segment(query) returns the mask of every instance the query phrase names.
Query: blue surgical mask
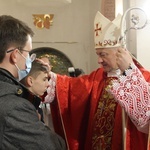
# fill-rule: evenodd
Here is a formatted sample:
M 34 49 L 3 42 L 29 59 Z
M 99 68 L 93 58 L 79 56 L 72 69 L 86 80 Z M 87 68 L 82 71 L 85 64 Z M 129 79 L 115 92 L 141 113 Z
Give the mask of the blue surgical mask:
M 25 70 L 18 70 L 18 76 L 19 80 L 18 78 L 19 82 L 21 80 L 28 75 L 28 72 Z
M 27 76 L 30 71 L 32 66 L 32 61 L 34 61 L 30 59 L 32 58 L 28 55 L 28 57 L 26 58 L 22 55 L 26 60 L 26 64 L 25 62 L 26 66 L 26 69 L 22 70 L 19 69 L 17 65 L 16 66 L 18 70 L 18 77 L 19 79 L 18 78 L 19 81 L 23 79 L 23 78 Z M 35 56 L 36 58 L 36 55 Z

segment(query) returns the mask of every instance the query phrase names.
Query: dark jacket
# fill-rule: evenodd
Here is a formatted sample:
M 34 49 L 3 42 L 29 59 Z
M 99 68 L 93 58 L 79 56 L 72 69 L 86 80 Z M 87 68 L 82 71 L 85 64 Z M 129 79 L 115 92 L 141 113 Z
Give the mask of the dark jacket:
M 30 97 L 30 94 L 26 88 L 18 82 L 15 79 L 10 73 L 3 69 L 0 69 L 0 150 L 65 150 L 66 148 L 64 140 L 59 136 L 55 133 L 53 132 L 40 121 L 39 121 L 36 109 L 32 103 L 31 102 L 35 103 L 35 101 L 36 97 L 32 95 Z M 28 97 L 33 98 L 33 99 L 28 100 L 24 98 L 30 98 Z

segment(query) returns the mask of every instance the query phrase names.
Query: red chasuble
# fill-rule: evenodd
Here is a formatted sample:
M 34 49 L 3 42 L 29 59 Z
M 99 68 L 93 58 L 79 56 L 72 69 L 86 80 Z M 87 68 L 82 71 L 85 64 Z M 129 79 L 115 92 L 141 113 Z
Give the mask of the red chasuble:
M 122 110 L 120 106 L 113 99 L 113 98 L 108 96 L 105 92 L 105 88 L 107 88 L 108 82 L 107 84 L 108 79 L 102 69 L 98 69 L 90 74 L 91 75 L 87 75 L 80 77 L 74 78 L 70 78 L 66 76 L 62 76 L 58 75 L 57 78 L 56 91 L 57 91 L 56 95 L 56 99 L 51 103 L 51 107 L 55 131 L 60 135 L 66 139 L 67 147 L 68 145 L 68 150 L 98 150 L 96 149 L 103 150 L 123 150 L 124 144 L 126 145 L 126 150 L 146 150 L 147 144 L 147 135 L 138 131 L 128 117 L 126 144 L 123 140 L 122 129 L 122 115 L 121 117 Z

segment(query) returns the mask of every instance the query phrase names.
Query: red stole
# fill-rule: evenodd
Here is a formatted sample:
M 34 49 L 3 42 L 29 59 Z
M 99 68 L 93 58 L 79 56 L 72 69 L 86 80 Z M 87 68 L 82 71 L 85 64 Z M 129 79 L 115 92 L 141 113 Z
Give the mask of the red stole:
M 122 149 L 122 138 L 121 133 L 122 135 L 122 130 L 121 109 L 117 103 L 114 98 L 108 91 L 108 89 L 111 83 L 111 80 L 115 78 L 110 77 L 108 78 L 106 78 L 105 87 L 104 85 L 103 91 L 100 95 L 96 111 L 94 117 L 93 121 L 92 140 L 92 146 L 91 150 L 108 150 L 113 149 L 118 150 Z M 117 117 L 117 121 L 116 119 Z

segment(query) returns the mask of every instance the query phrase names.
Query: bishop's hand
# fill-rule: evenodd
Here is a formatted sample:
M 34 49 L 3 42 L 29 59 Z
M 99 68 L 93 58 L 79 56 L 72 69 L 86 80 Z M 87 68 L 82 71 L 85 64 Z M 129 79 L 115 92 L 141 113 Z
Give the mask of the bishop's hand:
M 116 54 L 116 61 L 118 66 L 122 72 L 123 72 L 130 67 L 130 66 L 133 62 L 132 56 L 131 55 L 129 51 L 123 48 L 118 48 Z

